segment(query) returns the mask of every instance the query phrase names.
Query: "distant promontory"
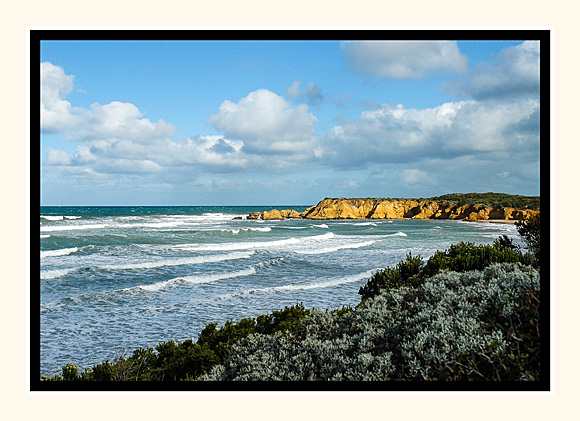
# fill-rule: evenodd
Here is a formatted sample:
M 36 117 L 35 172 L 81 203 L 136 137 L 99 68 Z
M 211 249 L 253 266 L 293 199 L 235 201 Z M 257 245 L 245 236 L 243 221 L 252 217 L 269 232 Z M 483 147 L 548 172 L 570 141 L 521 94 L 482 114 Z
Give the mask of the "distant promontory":
M 323 220 L 340 219 L 442 219 L 462 220 L 474 222 L 481 221 L 496 221 L 501 222 L 526 220 L 540 213 L 540 201 L 538 196 L 522 196 L 497 193 L 486 193 L 480 194 L 472 193 L 470 194 L 453 194 L 425 199 L 358 198 L 325 198 L 316 205 L 308 208 L 304 212 L 300 213 L 293 209 L 274 210 L 262 212 L 251 212 L 247 218 L 267 220 L 298 219 Z

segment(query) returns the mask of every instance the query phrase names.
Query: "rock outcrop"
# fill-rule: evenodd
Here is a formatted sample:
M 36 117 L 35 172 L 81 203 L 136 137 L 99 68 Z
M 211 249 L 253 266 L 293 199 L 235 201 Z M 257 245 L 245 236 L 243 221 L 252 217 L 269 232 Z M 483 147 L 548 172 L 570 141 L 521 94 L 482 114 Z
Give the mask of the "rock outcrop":
M 247 219 L 259 219 L 260 216 L 260 212 L 252 212 L 248 215 Z
M 266 211 L 262 213 L 262 220 L 275 220 L 291 218 L 301 218 L 300 214 L 295 210 L 290 209 L 278 210 L 275 209 L 270 211 Z
M 527 209 L 521 210 L 505 207 L 492 207 L 474 204 L 460 205 L 449 202 L 421 201 L 412 200 L 366 199 L 325 198 L 315 206 L 310 207 L 300 214 L 296 211 L 291 209 L 266 211 L 261 214 L 257 212 L 251 212 L 247 219 L 256 219 L 260 217 L 265 220 L 295 218 L 318 220 L 341 219 L 402 219 L 406 218 L 421 219 L 449 219 L 471 221 L 494 220 L 525 220 L 539 213 L 541 211 Z

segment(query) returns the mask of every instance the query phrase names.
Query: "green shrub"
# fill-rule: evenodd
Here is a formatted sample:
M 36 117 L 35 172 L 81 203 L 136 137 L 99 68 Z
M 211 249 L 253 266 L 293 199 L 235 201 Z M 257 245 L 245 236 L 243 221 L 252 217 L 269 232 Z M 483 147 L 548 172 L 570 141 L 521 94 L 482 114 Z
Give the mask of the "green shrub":
M 462 194 L 458 193 L 439 196 L 429 198 L 428 200 L 441 202 L 442 201 L 452 202 L 458 205 L 477 204 L 492 207 L 509 207 L 517 209 L 531 209 L 536 210 L 540 209 L 540 196 L 531 196 L 513 195 L 502 193 L 490 193 L 470 193 Z
M 527 265 L 531 265 L 532 261 L 532 256 L 528 253 L 521 254 L 520 250 L 503 247 L 497 242 L 492 245 L 476 245 L 472 243 L 461 242 L 450 246 L 447 250 L 441 251 L 437 251 L 434 255 L 430 257 L 421 274 L 423 278 L 432 276 L 442 271 L 450 271 L 463 272 L 471 270 L 481 270 L 493 263 L 521 263 Z
M 261 315 L 256 318 L 256 332 L 269 335 L 279 332 L 288 331 L 292 331 L 296 324 L 310 313 L 310 311 L 304 307 L 305 306 L 301 303 L 291 307 L 286 306 L 284 310 L 274 311 L 268 315 Z
M 516 222 L 516 227 L 519 234 L 522 238 L 528 249 L 533 255 L 534 259 L 533 263 L 535 268 L 540 268 L 541 259 L 540 248 L 540 235 L 541 231 L 540 226 L 540 214 L 538 214 L 525 221 L 521 221 Z
M 229 355 L 232 345 L 241 339 L 255 332 L 256 328 L 255 321 L 250 318 L 245 318 L 236 323 L 231 320 L 226 321 L 224 325 L 220 329 L 216 329 L 217 323 L 211 323 L 206 326 L 199 335 L 197 343 L 200 345 L 207 345 L 209 349 L 213 350 L 221 361 Z
M 534 257 L 529 253 L 522 253 L 511 241 L 499 239 L 492 245 L 476 245 L 472 243 L 461 242 L 450 246 L 447 250 L 436 252 L 425 264 L 420 256 L 412 257 L 410 251 L 405 260 L 400 261 L 394 268 L 389 268 L 376 272 L 363 287 L 358 290 L 363 300 L 376 296 L 383 290 L 389 290 L 407 286 L 417 286 L 429 278 L 442 271 L 464 272 L 474 270 L 481 270 L 493 263 L 521 263 L 525 265 L 531 265 Z
M 378 295 L 381 290 L 387 290 L 399 288 L 403 286 L 417 286 L 420 281 L 419 276 L 424 263 L 421 256 L 413 257 L 409 251 L 404 261 L 403 259 L 393 268 L 387 268 L 381 271 L 377 271 L 365 285 L 359 289 L 359 293 L 364 299 Z
M 414 381 L 435 380 L 486 381 L 540 380 L 539 334 L 540 290 L 539 273 L 531 267 L 518 264 L 494 264 L 482 271 L 440 273 L 417 287 L 403 287 L 386 291 L 375 297 L 366 300 L 354 310 L 341 315 L 315 310 L 298 324 L 294 331 L 272 335 L 253 334 L 234 345 L 230 357 L 199 380 L 221 381 L 242 380 L 312 381 L 329 380 L 410 380 Z

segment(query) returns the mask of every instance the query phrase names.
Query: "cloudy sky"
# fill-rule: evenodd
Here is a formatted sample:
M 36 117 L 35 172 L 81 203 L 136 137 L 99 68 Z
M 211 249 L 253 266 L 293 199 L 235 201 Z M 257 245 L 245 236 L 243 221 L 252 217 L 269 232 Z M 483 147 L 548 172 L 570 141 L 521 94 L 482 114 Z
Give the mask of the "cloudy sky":
M 457 192 L 500 192 L 529 195 L 540 195 L 539 74 L 539 42 L 515 41 L 434 42 L 394 41 L 345 42 L 333 41 L 110 41 L 104 42 L 42 41 L 40 58 L 41 96 L 41 205 L 311 205 L 326 197 L 426 197 Z

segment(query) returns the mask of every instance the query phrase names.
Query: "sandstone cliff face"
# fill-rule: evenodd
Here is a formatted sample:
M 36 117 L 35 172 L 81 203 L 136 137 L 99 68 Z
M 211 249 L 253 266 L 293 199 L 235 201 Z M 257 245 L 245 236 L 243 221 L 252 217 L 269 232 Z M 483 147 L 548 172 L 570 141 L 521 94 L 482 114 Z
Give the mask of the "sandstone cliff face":
M 519 210 L 511 208 L 496 208 L 479 205 L 459 205 L 447 202 L 438 202 L 407 200 L 365 199 L 326 198 L 316 205 L 309 208 L 300 214 L 294 210 L 274 210 L 262 213 L 262 219 L 276 219 L 297 218 L 317 220 L 340 219 L 401 219 L 405 218 L 422 219 L 450 219 L 472 221 L 491 220 L 525 220 L 534 215 L 539 214 L 540 210 Z M 255 212 L 247 218 L 256 219 Z
M 271 211 L 266 211 L 262 213 L 262 220 L 276 220 L 290 218 L 300 218 L 300 214 L 295 210 L 287 209 L 281 210 L 277 210 L 275 209 Z

